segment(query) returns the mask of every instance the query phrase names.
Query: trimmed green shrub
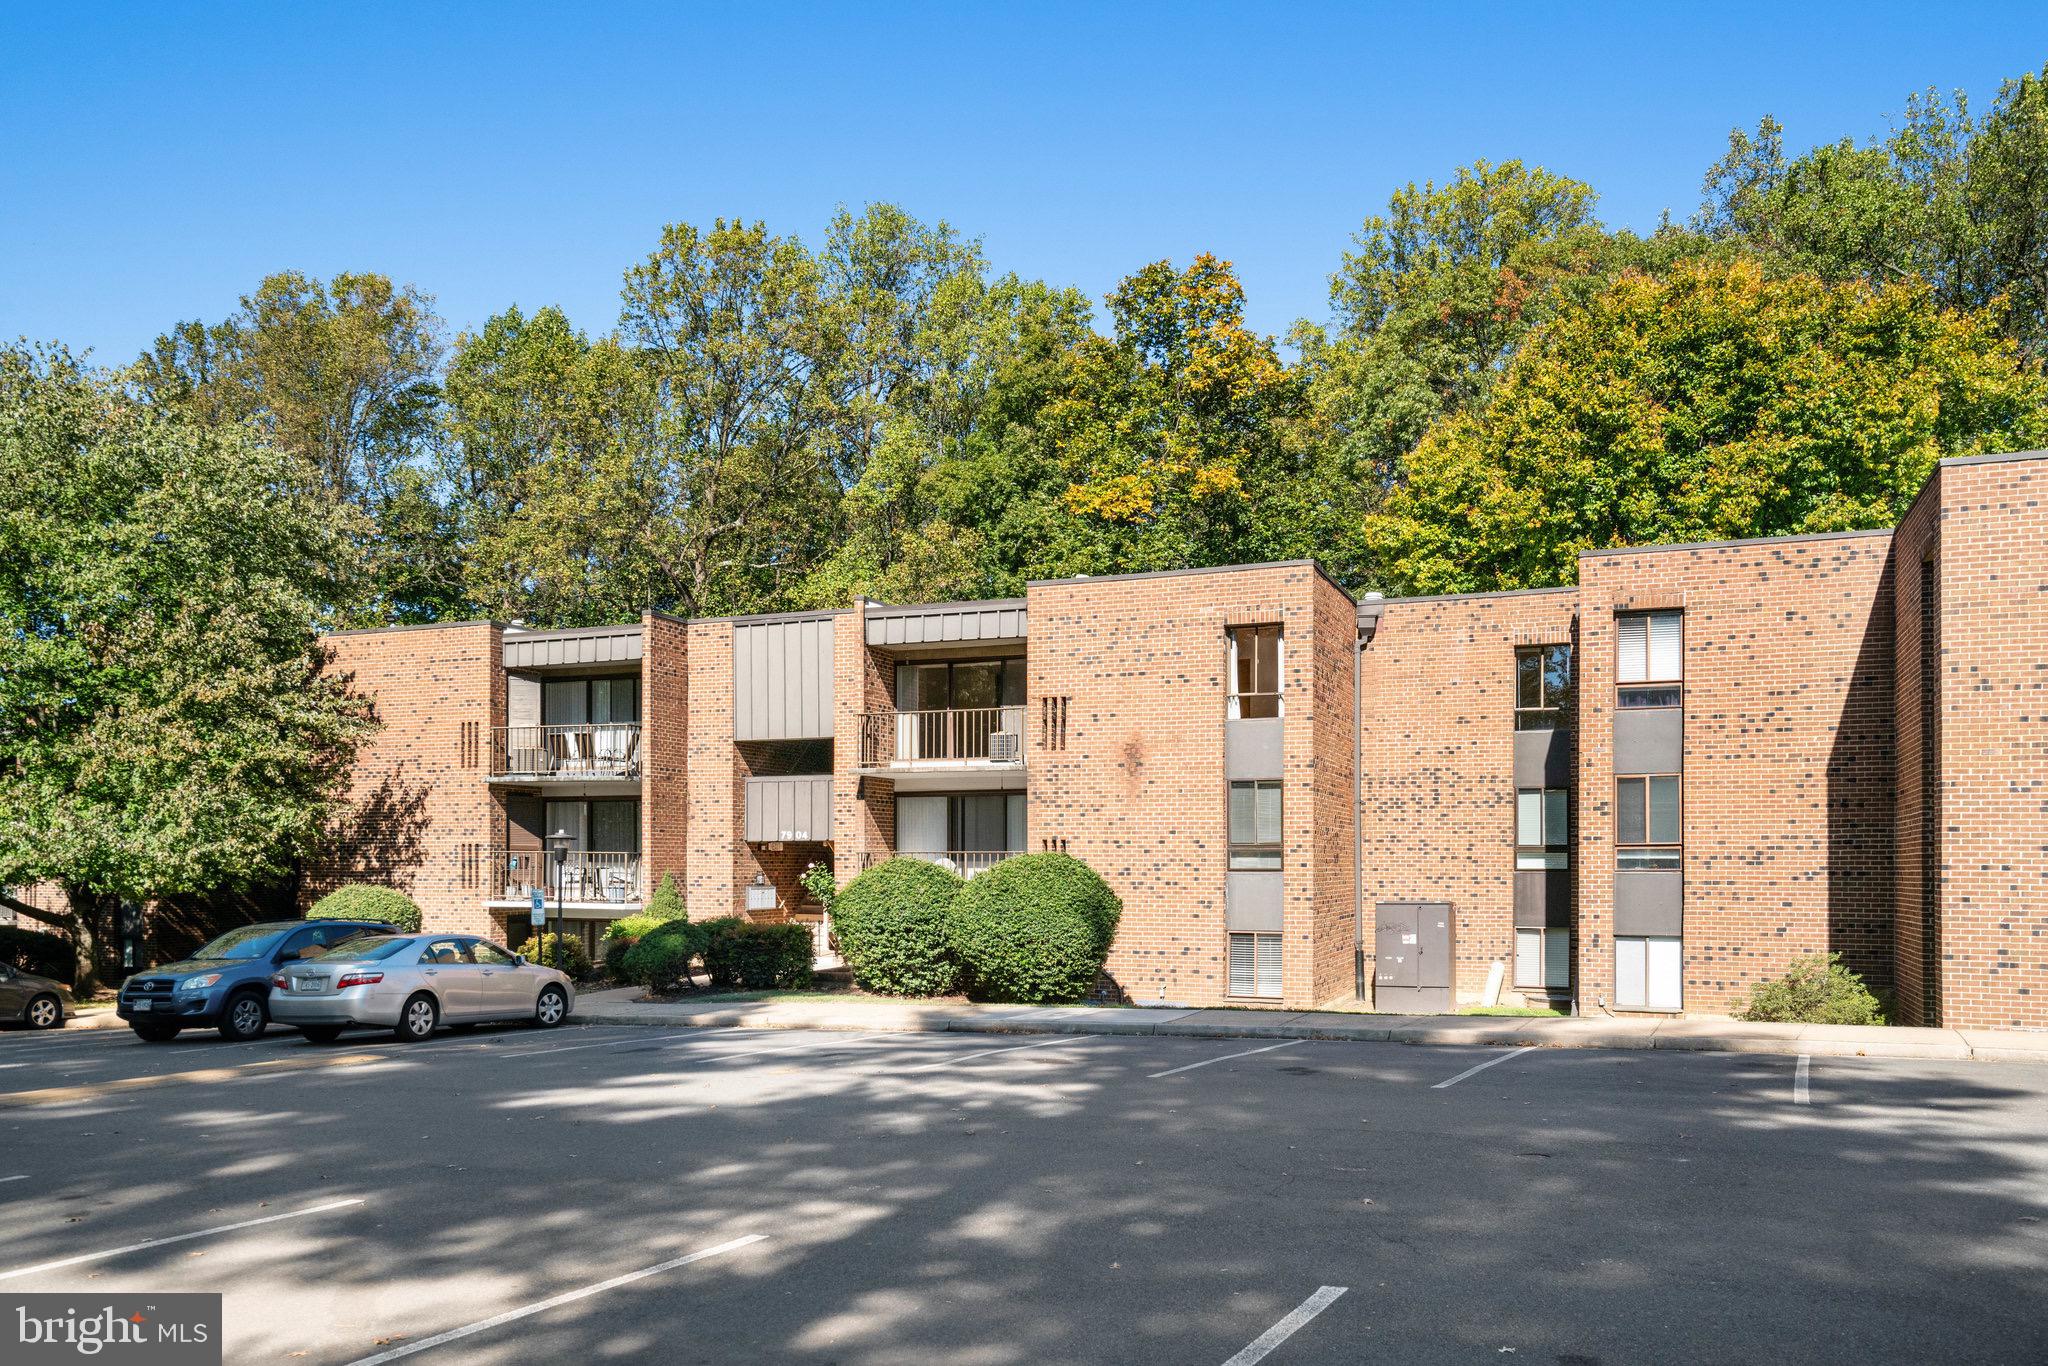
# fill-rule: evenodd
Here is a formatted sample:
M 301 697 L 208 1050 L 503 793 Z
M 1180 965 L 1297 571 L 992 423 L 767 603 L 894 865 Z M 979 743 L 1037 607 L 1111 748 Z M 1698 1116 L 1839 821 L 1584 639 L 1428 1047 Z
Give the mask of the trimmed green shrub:
M 72 980 L 75 968 L 75 956 L 69 942 L 59 936 L 12 926 L 0 926 L 0 961 L 25 972 L 67 983 Z
M 692 966 L 702 954 L 706 938 L 703 926 L 684 919 L 664 922 L 644 932 L 619 959 L 620 972 L 626 981 L 643 986 L 658 994 L 674 992 L 688 982 Z
M 734 985 L 736 980 L 731 973 L 732 961 L 729 957 L 720 957 L 714 962 L 713 946 L 719 939 L 734 933 L 751 923 L 739 916 L 729 915 L 692 923 L 694 929 L 700 937 L 699 952 L 711 985 L 728 987 Z
M 746 990 L 806 986 L 811 982 L 814 957 L 810 927 L 795 922 L 755 923 L 739 921 L 710 935 L 703 951 L 707 972 L 714 983 L 735 985 Z
M 422 924 L 420 908 L 408 897 L 394 889 L 368 884 L 347 884 L 321 898 L 307 914 L 307 919 L 390 923 L 402 932 L 419 932 Z
M 863 871 L 840 892 L 832 908 L 832 923 L 839 947 L 859 987 L 880 993 L 907 996 L 932 996 L 952 992 L 960 974 L 952 943 L 951 907 L 963 884 L 957 875 L 928 861 L 899 856 Z
M 1754 985 L 1747 1003 L 1735 1016 L 1744 1021 L 1792 1022 L 1822 1024 L 1880 1025 L 1886 1023 L 1879 1003 L 1857 975 L 1842 964 L 1839 953 L 1805 955 L 1793 960 L 1783 978 Z
M 626 956 L 642 937 L 668 922 L 687 920 L 682 900 L 677 891 L 671 874 L 665 874 L 644 913 L 620 918 L 607 925 L 600 951 L 605 976 L 614 981 L 633 982 L 625 963 Z
M 583 979 L 590 975 L 592 965 L 580 937 L 549 932 L 534 934 L 520 945 L 517 951 L 531 962 L 558 969 L 573 979 Z
M 1121 903 L 1101 877 L 1079 859 L 1057 852 L 1008 858 L 968 881 L 952 904 L 953 946 L 968 993 L 978 999 L 1029 1002 L 1072 1000 L 1087 996 L 1095 986 L 1120 919 Z

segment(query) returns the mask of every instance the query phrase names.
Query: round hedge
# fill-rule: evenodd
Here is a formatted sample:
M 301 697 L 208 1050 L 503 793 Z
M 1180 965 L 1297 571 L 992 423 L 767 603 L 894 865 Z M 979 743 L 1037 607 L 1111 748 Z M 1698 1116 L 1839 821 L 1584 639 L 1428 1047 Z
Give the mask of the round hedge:
M 686 920 L 674 920 L 660 924 L 642 934 L 620 959 L 620 968 L 625 979 L 660 994 L 675 991 L 688 980 L 693 961 L 702 953 L 706 937 L 701 927 Z
M 576 981 L 588 977 L 592 963 L 579 936 L 539 931 L 520 944 L 517 951 L 531 963 L 556 968 Z
M 969 994 L 979 999 L 1030 1002 L 1073 1000 L 1087 996 L 1096 984 L 1121 916 L 1121 903 L 1103 879 L 1079 859 L 1057 852 L 1008 858 L 968 881 L 952 905 L 953 947 Z
M 349 884 L 340 887 L 315 903 L 307 915 L 307 919 L 389 923 L 403 932 L 418 932 L 422 926 L 421 910 L 410 898 L 391 888 L 367 884 Z
M 960 971 L 953 955 L 950 909 L 963 884 L 955 874 L 928 861 L 898 856 L 861 872 L 838 895 L 832 907 L 832 924 L 839 947 L 859 987 L 879 993 L 908 996 L 938 995 L 953 991 Z

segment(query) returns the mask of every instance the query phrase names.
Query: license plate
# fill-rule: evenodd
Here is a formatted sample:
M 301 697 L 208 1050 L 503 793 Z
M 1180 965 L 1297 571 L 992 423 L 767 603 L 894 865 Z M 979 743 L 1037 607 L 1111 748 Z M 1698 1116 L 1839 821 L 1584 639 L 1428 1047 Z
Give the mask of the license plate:
M 137 1000 L 133 1004 L 134 1009 L 138 1011 L 148 1011 L 154 1009 L 156 1004 L 154 1001 L 146 1000 Z
M 300 977 L 294 977 L 292 981 L 293 989 L 303 991 L 316 990 L 321 984 L 321 979 L 316 979 Z

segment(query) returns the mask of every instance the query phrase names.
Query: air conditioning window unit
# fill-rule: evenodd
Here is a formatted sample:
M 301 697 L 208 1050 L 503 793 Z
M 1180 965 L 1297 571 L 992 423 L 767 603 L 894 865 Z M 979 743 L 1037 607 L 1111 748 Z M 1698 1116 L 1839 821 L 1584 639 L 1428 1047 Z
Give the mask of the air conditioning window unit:
M 1017 762 L 1021 757 L 1021 734 L 1011 731 L 991 732 L 989 739 L 989 757 L 992 762 Z

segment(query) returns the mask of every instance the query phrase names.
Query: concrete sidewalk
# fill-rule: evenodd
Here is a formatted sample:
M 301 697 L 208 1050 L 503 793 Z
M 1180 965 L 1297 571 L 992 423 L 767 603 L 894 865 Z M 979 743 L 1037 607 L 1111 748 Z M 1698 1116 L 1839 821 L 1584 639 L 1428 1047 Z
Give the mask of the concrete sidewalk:
M 1679 1050 L 2048 1063 L 2048 1033 L 1983 1032 L 1925 1028 L 1747 1023 L 1728 1019 L 1570 1018 L 1381 1015 L 1354 1013 L 1172 1008 L 985 1005 L 957 1002 L 886 1001 L 863 997 L 664 1003 L 638 1001 L 634 987 L 580 994 L 573 1020 L 588 1024 L 1010 1034 L 1161 1035 L 1204 1038 L 1297 1038 L 1439 1044 Z

